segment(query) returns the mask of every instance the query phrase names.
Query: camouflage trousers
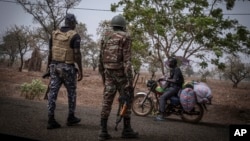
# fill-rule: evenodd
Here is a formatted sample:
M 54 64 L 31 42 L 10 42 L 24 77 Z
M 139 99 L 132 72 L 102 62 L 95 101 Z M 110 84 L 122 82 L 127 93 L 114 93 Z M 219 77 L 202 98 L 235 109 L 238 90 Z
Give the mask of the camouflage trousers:
M 48 114 L 49 116 L 54 115 L 54 113 L 56 106 L 56 102 L 59 90 L 62 84 L 66 87 L 68 96 L 68 102 L 69 114 L 74 114 L 76 106 L 76 83 L 77 71 L 74 65 L 72 64 L 58 63 L 60 64 L 51 64 L 50 67 L 50 78 L 51 76 L 50 84 L 50 88 L 48 96 Z
M 105 83 L 103 95 L 102 109 L 101 112 L 101 118 L 105 118 L 106 119 L 109 117 L 112 107 L 113 102 L 117 92 L 119 92 L 119 97 L 121 97 L 125 96 L 127 92 L 126 91 L 124 88 L 125 87 L 127 83 L 127 79 L 124 74 L 123 71 L 124 70 L 105 70 Z M 130 117 L 131 113 L 132 96 L 131 98 L 129 101 L 130 101 L 127 106 L 127 111 L 125 115 L 125 117 Z

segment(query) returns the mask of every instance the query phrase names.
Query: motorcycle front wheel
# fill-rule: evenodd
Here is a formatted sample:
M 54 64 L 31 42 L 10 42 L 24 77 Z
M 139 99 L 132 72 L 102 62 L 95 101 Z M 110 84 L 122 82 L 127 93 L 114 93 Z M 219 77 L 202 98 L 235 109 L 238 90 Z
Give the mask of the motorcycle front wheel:
M 193 109 L 190 111 L 189 112 L 183 111 L 181 115 L 182 120 L 188 122 L 192 123 L 196 123 L 200 121 L 202 118 L 204 113 L 204 109 L 203 109 L 201 104 L 196 103 Z
M 153 107 L 153 104 L 151 99 L 147 98 L 146 99 L 143 103 L 143 101 L 146 95 L 136 95 L 134 98 L 134 99 L 132 103 L 132 111 L 133 111 L 135 115 L 140 116 L 145 116 L 149 115 L 152 111 Z

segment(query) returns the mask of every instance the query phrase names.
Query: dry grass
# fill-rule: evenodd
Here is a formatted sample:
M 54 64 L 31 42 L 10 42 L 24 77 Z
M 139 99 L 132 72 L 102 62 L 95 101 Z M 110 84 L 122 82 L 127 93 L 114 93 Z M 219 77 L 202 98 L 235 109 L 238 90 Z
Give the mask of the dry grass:
M 250 82 L 244 82 L 240 83 L 238 88 L 232 88 L 232 83 L 228 81 L 223 81 L 211 79 L 207 79 L 207 84 L 211 87 L 213 95 L 213 103 L 220 105 L 226 105 L 241 108 L 248 108 L 249 103 L 250 99 Z M 30 83 L 34 79 L 40 79 L 46 86 L 49 82 L 49 79 L 42 79 L 43 72 L 28 72 L 24 70 L 23 72 L 18 72 L 17 70 L 5 68 L 0 68 L 0 73 L 1 77 L 0 84 L 0 96 L 5 96 L 20 97 L 20 85 L 25 82 Z M 78 94 L 78 104 L 81 104 L 93 106 L 100 106 L 102 98 L 103 87 L 101 78 L 97 71 L 88 70 L 84 70 L 84 77 L 82 81 L 78 82 L 77 92 Z M 150 79 L 150 75 L 145 73 L 141 73 L 135 91 L 135 92 L 142 91 L 146 91 L 145 82 L 146 80 Z M 60 90 L 58 100 L 61 102 L 67 102 L 67 94 L 66 90 L 63 86 Z M 161 77 L 158 74 L 156 77 L 157 78 Z M 194 78 L 186 78 L 189 79 L 196 79 Z
M 243 82 L 239 84 L 239 88 L 236 89 L 232 88 L 232 84 L 228 81 L 222 81 L 218 80 L 208 79 L 207 84 L 211 87 L 213 96 L 213 106 L 211 106 L 210 113 L 205 116 L 206 120 L 210 120 L 220 122 L 222 121 L 228 123 L 238 123 L 241 119 L 238 118 L 242 112 L 249 111 L 249 115 L 244 120 L 250 123 L 250 110 L 249 106 L 250 96 L 250 82 Z M 19 98 L 25 98 L 20 96 L 20 86 L 25 82 L 30 83 L 34 79 L 40 79 L 46 86 L 49 82 L 49 79 L 42 79 L 43 72 L 28 72 L 24 70 L 23 72 L 18 72 L 17 69 L 1 68 L 0 66 L 0 77 L 1 75 L 0 84 L 0 96 L 5 96 Z M 84 70 L 84 77 L 82 81 L 78 82 L 77 91 L 77 104 L 87 106 L 93 107 L 100 108 L 102 103 L 102 99 L 103 87 L 101 78 L 97 71 L 88 70 Z M 136 86 L 135 93 L 139 91 L 147 91 L 147 88 L 145 86 L 145 81 L 150 79 L 150 75 L 146 73 L 141 73 Z M 67 95 L 66 88 L 62 87 L 59 93 L 57 102 L 67 104 Z M 116 99 L 113 106 L 117 106 L 118 103 Z M 234 121 L 236 118 L 227 118 L 228 116 L 233 117 L 237 117 L 238 120 Z M 185 78 L 191 80 L 198 80 L 194 78 Z M 160 78 L 160 75 L 157 75 L 156 78 Z M 43 99 L 43 96 L 40 98 Z

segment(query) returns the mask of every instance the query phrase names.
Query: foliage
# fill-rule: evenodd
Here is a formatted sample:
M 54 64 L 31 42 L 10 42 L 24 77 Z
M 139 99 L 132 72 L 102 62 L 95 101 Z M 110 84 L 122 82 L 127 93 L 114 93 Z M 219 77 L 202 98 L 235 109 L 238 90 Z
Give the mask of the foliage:
M 238 84 L 243 80 L 250 77 L 250 66 L 247 66 L 247 64 L 242 63 L 238 56 L 236 56 L 230 55 L 232 56 L 228 56 L 227 59 L 226 63 L 226 67 L 224 71 L 224 76 L 229 79 L 229 80 L 233 82 L 233 88 L 237 88 Z
M 29 51 L 30 47 L 31 35 L 27 26 L 21 26 L 19 27 L 15 25 L 6 31 L 4 36 L 3 37 L 3 43 L 1 46 L 1 53 L 0 55 L 6 55 L 10 58 L 8 58 L 9 62 L 8 66 L 12 66 L 15 61 L 16 61 L 18 57 L 20 57 L 20 61 L 21 63 L 19 69 L 20 73 L 22 71 L 24 59 L 24 55 Z
M 191 57 L 197 58 L 199 60 L 198 64 L 203 68 L 207 68 L 209 62 L 221 68 L 225 67 L 222 61 L 223 55 L 226 53 L 235 53 L 240 52 L 250 54 L 250 34 L 246 27 L 240 25 L 237 20 L 227 19 L 223 18 L 223 10 L 218 5 L 222 3 L 222 0 L 218 1 L 198 0 L 194 1 L 186 0 L 188 1 L 174 0 L 135 0 L 131 1 L 121 0 L 120 1 L 111 5 L 111 9 L 115 12 L 118 8 L 123 7 L 124 15 L 130 24 L 129 23 L 129 28 L 135 40 L 140 42 L 146 45 L 142 46 L 148 52 L 152 51 L 152 55 L 158 58 L 158 61 L 162 62 L 162 58 L 167 58 L 173 55 L 180 55 L 184 58 L 188 59 Z M 229 11 L 234 7 L 234 1 L 224 1 L 227 3 L 226 7 Z M 207 56 L 209 52 L 213 57 L 208 61 Z M 164 66 L 161 65 L 162 72 L 164 72 Z
M 23 83 L 21 86 L 21 96 L 25 96 L 26 99 L 32 100 L 36 98 L 38 98 L 40 100 L 41 93 L 42 95 L 46 90 L 46 86 L 43 84 L 42 84 L 41 80 L 37 79 L 33 79 L 31 83 Z
M 16 0 L 19 5 L 29 14 L 32 15 L 34 24 L 35 23 L 37 23 L 41 26 L 36 29 L 36 38 L 41 45 L 37 45 L 36 47 L 38 47 L 42 50 L 43 47 L 46 47 L 45 51 L 44 49 L 45 55 L 41 58 L 45 58 L 48 54 L 48 46 L 49 40 L 52 34 L 52 31 L 58 29 L 62 24 L 65 18 L 65 14 L 68 13 L 69 9 L 73 8 L 78 5 L 81 1 L 82 0 L 67 0 L 63 1 L 59 0 L 36 0 L 38 1 L 30 0 Z
M 51 36 L 52 31 L 58 28 L 59 26 L 63 21 L 65 17 L 65 13 L 67 13 L 69 9 L 74 7 L 78 5 L 81 1 L 82 0 L 73 0 L 67 1 L 69 0 L 64 1 L 58 0 L 46 0 L 40 1 L 42 0 L 37 1 L 29 0 L 17 0 L 17 1 L 22 7 L 25 11 L 33 16 L 33 19 L 34 23 L 39 23 L 46 34 L 47 42 L 49 39 L 50 34 Z
M 201 74 L 200 82 L 201 81 L 202 82 L 206 82 L 207 81 L 207 77 L 211 75 L 210 71 L 208 70 L 206 70 L 202 69 L 204 70 L 199 70 L 199 72 L 197 73 Z
M 82 57 L 83 67 L 92 67 L 94 71 L 96 68 L 98 63 L 97 62 L 98 58 L 99 48 L 96 42 L 91 39 L 91 36 L 93 35 L 88 34 L 86 26 L 84 23 L 80 23 L 76 26 L 76 30 L 79 35 L 80 35 L 81 39 L 81 49 Z

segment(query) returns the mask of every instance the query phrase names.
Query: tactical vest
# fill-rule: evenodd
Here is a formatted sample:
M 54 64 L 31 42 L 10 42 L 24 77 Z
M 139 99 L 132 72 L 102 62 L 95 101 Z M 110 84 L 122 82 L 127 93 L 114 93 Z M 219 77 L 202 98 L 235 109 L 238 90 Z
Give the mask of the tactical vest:
M 118 31 L 113 31 L 105 35 L 104 43 L 102 49 L 102 60 L 104 68 L 111 69 L 122 69 L 123 67 L 123 45 L 126 39 L 127 35 L 127 33 L 126 32 Z
M 59 30 L 55 30 L 57 31 L 53 31 L 52 36 L 52 60 L 62 62 L 64 62 L 68 64 L 73 64 L 74 62 L 74 57 L 73 50 L 70 46 L 70 42 L 73 37 L 76 33 L 76 31 L 72 30 L 67 31 L 69 32 L 62 32 Z

